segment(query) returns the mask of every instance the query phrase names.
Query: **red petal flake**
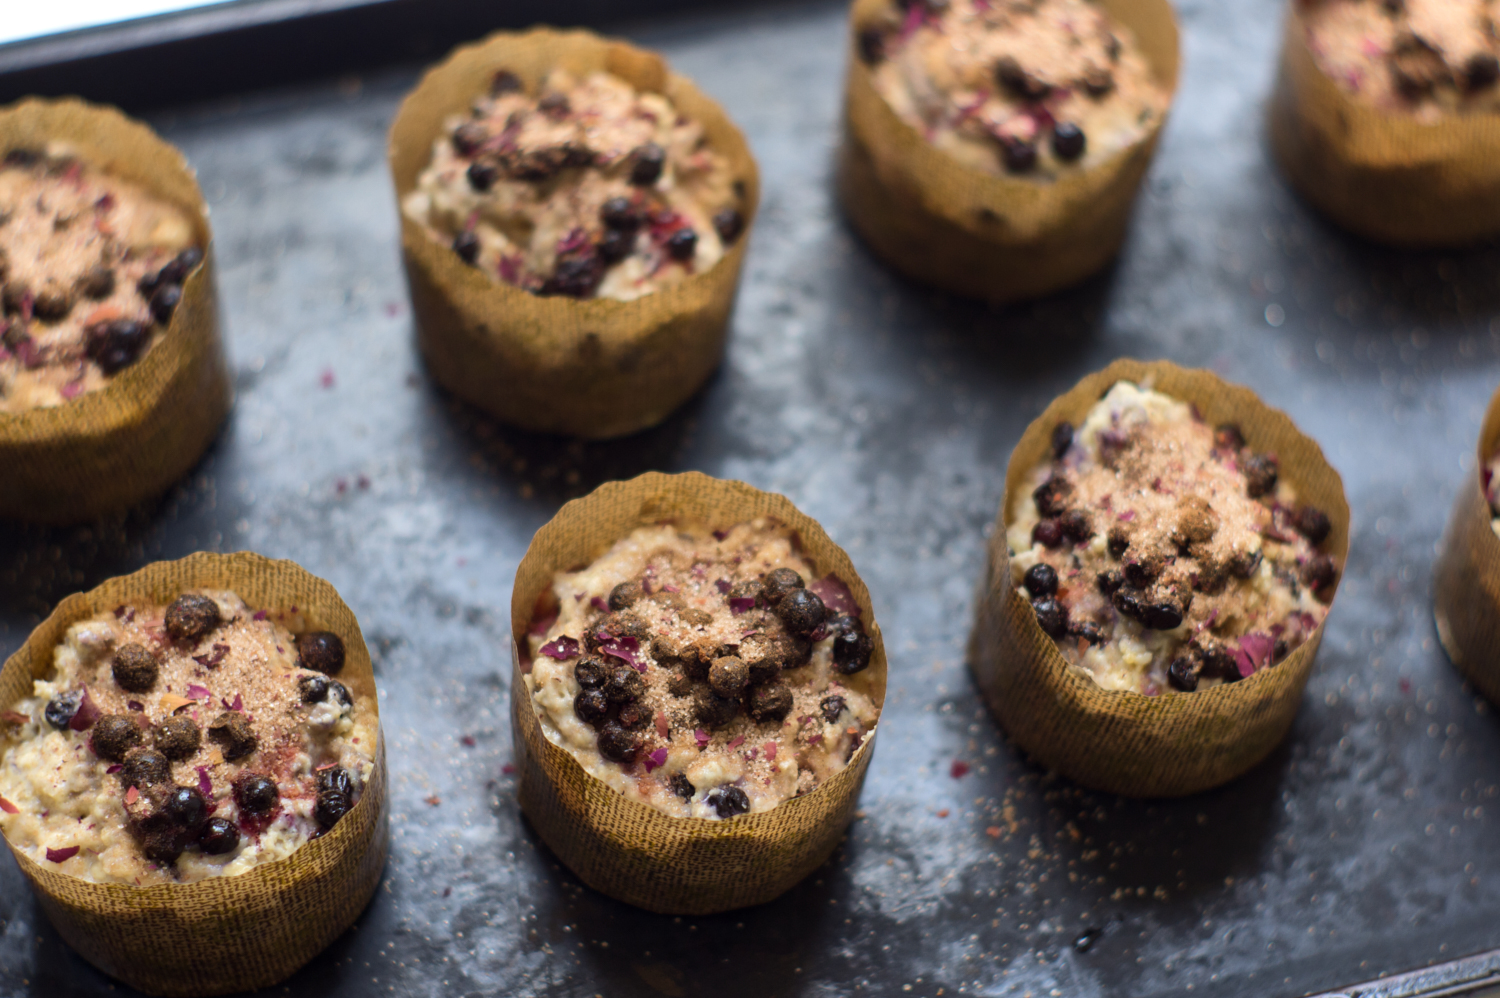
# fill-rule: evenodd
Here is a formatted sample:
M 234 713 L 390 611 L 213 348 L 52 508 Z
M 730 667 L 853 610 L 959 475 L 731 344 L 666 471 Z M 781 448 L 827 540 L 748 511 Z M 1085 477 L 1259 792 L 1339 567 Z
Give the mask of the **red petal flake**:
M 667 717 L 664 711 L 659 710 L 655 716 L 655 726 L 658 736 L 664 739 L 668 737 L 669 731 L 669 725 Z
M 772 761 L 776 760 L 778 747 L 774 741 L 767 741 L 762 747 L 765 757 L 768 761 Z
M 140 800 L 140 793 L 137 787 L 131 785 L 125 795 L 125 803 L 128 805 L 134 805 Z
M 187 688 L 186 694 L 189 699 L 196 700 L 210 700 L 214 697 L 210 690 L 203 686 L 196 684 L 190 684 Z
M 710 738 L 708 733 L 701 729 L 695 729 L 694 733 L 694 737 L 698 747 L 701 750 L 709 744 Z
M 557 619 L 559 613 L 553 612 L 535 618 L 528 630 L 529 635 L 539 637 L 545 635 Z
M 737 737 L 728 743 L 728 747 L 731 749 L 737 749 L 746 739 L 746 737 L 742 735 Z
M 666 747 L 660 747 L 648 754 L 645 761 L 645 768 L 648 773 L 661 766 L 667 761 L 668 751 Z
M 1242 676 L 1249 676 L 1259 669 L 1269 665 L 1274 650 L 1275 642 L 1268 634 L 1252 633 L 1241 637 L 1238 643 L 1239 647 L 1234 656 Z
M 969 773 L 970 767 L 967 763 L 961 760 L 954 760 L 951 765 L 950 770 L 950 776 L 955 779 L 960 779 Z
M 631 635 L 617 636 L 610 636 L 599 642 L 599 651 L 606 655 L 618 658 L 642 674 L 646 671 L 646 666 L 638 660 L 637 655 L 640 648 L 638 639 Z
M 719 579 L 714 582 L 716 588 L 723 594 L 727 594 L 732 588 L 732 584 L 727 580 L 723 579 Z
M 0 796 L 0 811 L 10 814 L 16 814 L 20 813 L 19 808 L 9 801 Z
M 61 849 L 52 849 L 50 848 L 46 850 L 46 858 L 51 862 L 60 864 L 77 855 L 81 848 L 77 846 L 72 846 Z
M 263 609 L 255 612 L 252 618 L 255 621 L 259 622 L 268 619 L 268 612 Z
M 732 614 L 737 615 L 745 613 L 754 608 L 756 600 L 752 597 L 730 598 L 728 604 Z
M 844 582 L 834 574 L 830 574 L 812 583 L 808 588 L 821 598 L 827 608 L 837 614 L 846 614 L 858 617 L 861 611 L 852 593 Z
M 141 702 L 134 700 L 127 700 L 127 708 L 133 712 L 144 712 L 145 708 Z
M 103 713 L 90 697 L 87 686 L 83 686 L 83 695 L 77 711 L 69 723 L 69 729 L 81 732 L 87 730 L 101 717 Z
M 590 599 L 590 604 L 593 608 L 603 612 L 609 612 L 609 608 L 607 602 L 600 597 L 595 596 Z
M 564 661 L 578 656 L 580 647 L 578 641 L 571 637 L 564 635 L 542 646 L 540 650 L 541 654 L 559 661 Z
M 113 764 L 106 769 L 106 773 L 109 775 L 114 775 L 123 770 L 123 766 L 119 764 Z

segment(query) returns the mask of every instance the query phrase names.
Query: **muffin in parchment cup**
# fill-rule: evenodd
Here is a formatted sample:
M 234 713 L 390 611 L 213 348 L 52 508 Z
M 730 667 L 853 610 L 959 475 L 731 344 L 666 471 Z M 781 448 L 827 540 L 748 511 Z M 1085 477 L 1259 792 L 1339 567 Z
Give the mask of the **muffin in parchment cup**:
M 1489 51 L 1459 61 L 1456 71 L 1424 35 L 1423 25 L 1398 23 L 1409 14 L 1401 5 L 1368 4 L 1363 19 L 1327 22 L 1328 39 L 1318 41 L 1312 21 L 1345 0 L 1288 3 L 1278 78 L 1268 112 L 1271 147 L 1282 170 L 1295 190 L 1336 224 L 1360 236 L 1395 246 L 1436 247 L 1468 244 L 1500 233 L 1500 110 L 1496 110 L 1494 39 L 1486 41 Z M 1486 58 L 1486 68 L 1476 79 L 1474 58 Z M 1330 69 L 1347 79 L 1342 84 L 1330 75 Z
M 1027 430 L 1011 455 L 1004 500 L 989 543 L 988 568 L 979 590 L 977 616 L 969 647 L 971 669 L 982 694 L 1008 735 L 1038 762 L 1087 787 L 1140 798 L 1182 796 L 1215 787 L 1239 776 L 1271 752 L 1288 731 L 1299 705 L 1323 631 L 1321 619 L 1287 652 L 1240 643 L 1250 654 L 1234 681 L 1190 692 L 1162 689 L 1156 694 L 1105 688 L 1082 669 L 1070 665 L 1014 574 L 1007 534 L 1028 495 L 1033 470 L 1053 459 L 1060 423 L 1078 424 L 1119 381 L 1136 383 L 1186 404 L 1210 427 L 1235 425 L 1246 449 L 1277 457 L 1280 478 L 1326 517 L 1315 534 L 1335 566 L 1342 566 L 1348 550 L 1349 511 L 1341 480 L 1316 443 L 1301 433 L 1286 415 L 1266 405 L 1251 390 L 1225 382 L 1212 372 L 1180 368 L 1166 361 L 1145 362 L 1126 359 L 1088 376 L 1053 402 Z M 1063 580 L 1064 585 L 1096 586 L 1095 579 Z M 1319 596 L 1331 604 L 1338 577 Z M 1131 561 L 1128 553 L 1110 550 L 1111 559 Z M 1173 627 L 1176 621 L 1146 623 L 1146 627 Z
M 962 79 L 959 94 L 969 94 L 979 112 L 999 96 L 1026 94 L 1019 108 L 998 109 L 985 123 L 1004 169 L 981 169 L 935 144 L 899 114 L 877 86 L 876 74 L 884 59 L 881 37 L 908 38 L 927 10 L 952 10 L 948 4 L 899 4 L 892 0 L 853 0 L 849 22 L 850 41 L 838 188 L 846 217 L 880 259 L 913 280 L 962 295 L 999 303 L 1040 296 L 1074 284 L 1107 265 L 1122 245 L 1136 192 L 1153 156 L 1168 107 L 1162 106 L 1131 140 L 1104 155 L 1088 151 L 1086 134 L 1069 133 L 1070 148 L 1063 145 L 1046 104 L 1055 97 L 1067 101 L 1072 83 L 1042 80 L 1007 55 L 981 80 Z M 1144 58 L 1147 81 L 1168 105 L 1177 83 L 1179 58 L 1177 22 L 1168 0 L 1102 0 L 1097 6 L 1134 36 L 1129 58 Z M 1106 100 L 1115 85 L 1105 64 L 1096 90 Z M 977 6 L 974 17 L 998 17 L 1002 4 Z M 961 133 L 976 120 L 966 110 L 952 130 Z M 1044 47 L 1022 44 L 1015 53 L 1023 60 Z M 1106 49 L 1119 57 L 1120 40 L 1106 33 Z M 1035 129 L 1028 142 L 1017 139 Z
M 461 47 L 429 72 L 405 99 L 390 130 L 389 158 L 402 219 L 402 242 L 420 346 L 433 377 L 452 393 L 509 423 L 532 430 L 595 438 L 619 437 L 657 424 L 701 387 L 722 359 L 743 260 L 759 197 L 758 171 L 744 138 L 719 105 L 653 53 L 587 32 L 538 28 L 522 33 L 497 33 L 483 42 Z M 527 254 L 502 255 L 494 274 L 485 272 L 501 238 L 482 231 L 496 205 L 478 206 L 457 236 L 414 220 L 409 206 L 444 136 L 475 160 L 468 181 L 481 194 L 499 183 L 530 184 L 545 194 L 550 184 L 595 183 L 605 174 L 636 195 L 670 195 L 678 179 L 674 159 L 665 175 L 637 176 L 638 149 L 625 158 L 591 149 L 592 132 L 552 147 L 517 146 L 530 132 L 505 130 L 470 141 L 454 122 L 480 100 L 529 99 L 531 119 L 556 114 L 558 127 L 568 122 L 570 103 L 542 90 L 558 71 L 585 85 L 598 73 L 622 80 L 640 94 L 665 98 L 688 123 L 701 126 L 706 151 L 720 158 L 732 198 L 733 228 L 698 226 L 696 258 L 691 246 L 666 245 L 683 221 L 674 211 L 643 209 L 627 223 L 629 237 L 662 244 L 657 269 L 641 278 L 655 289 L 626 300 L 594 295 L 602 273 L 627 247 L 603 244 L 612 227 L 591 216 L 549 243 L 545 256 L 559 264 L 545 282 L 530 272 Z M 686 278 L 658 284 L 660 272 L 674 269 L 681 248 L 689 262 L 713 259 L 712 265 L 688 268 Z M 505 221 L 496 228 L 525 243 L 544 230 L 543 218 L 534 226 Z
M 697 473 L 674 475 L 650 473 L 629 481 L 608 483 L 584 498 L 570 502 L 537 533 L 519 567 L 512 597 L 512 633 L 527 645 L 513 641 L 511 711 L 522 809 L 543 840 L 585 883 L 607 895 L 652 911 L 677 914 L 709 914 L 766 902 L 785 892 L 829 857 L 851 822 L 879 726 L 871 723 L 842 767 L 812 788 L 765 809 L 716 818 L 672 815 L 592 774 L 563 743 L 556 727 L 546 730 L 533 687 L 529 640 L 561 574 L 587 568 L 640 528 L 664 524 L 690 524 L 720 531 L 766 518 L 793 532 L 801 555 L 825 582 L 830 575 L 842 581 L 841 612 L 860 618 L 867 641 L 856 678 L 878 712 L 887 687 L 885 651 L 867 591 L 845 552 L 784 497 Z M 657 735 L 697 737 L 700 751 L 710 743 L 709 731 L 666 732 L 666 716 L 657 714 Z M 626 768 L 638 777 L 666 761 L 666 749 L 658 755 L 635 759 Z M 822 721 L 793 715 L 782 723 L 797 728 Z M 731 741 L 728 747 L 754 757 L 757 745 Z M 758 603 L 752 594 L 737 614 Z M 725 600 L 712 586 L 703 591 Z M 640 730 L 650 738 L 649 719 Z M 652 669 L 670 668 L 658 660 Z
M 180 283 L 180 299 L 153 345 L 101 385 L 59 404 L 0 413 L 0 459 L 7 471 L 0 479 L 0 516 L 52 523 L 74 522 L 117 510 L 162 493 L 197 462 L 219 431 L 231 404 L 231 387 L 219 332 L 211 239 L 206 207 L 192 171 L 179 152 L 146 127 L 113 109 L 72 99 L 48 100 L 30 98 L 0 109 L 0 152 L 62 147 L 89 166 L 134 184 L 184 212 L 202 257 Z
M 362 710 L 373 711 L 377 745 L 370 753 L 374 765 L 357 801 L 325 833 L 303 843 L 286 857 L 257 863 L 241 874 L 146 886 L 99 882 L 60 871 L 77 849 L 39 860 L 6 839 L 43 910 L 66 942 L 101 970 L 149 994 L 180 996 L 223 994 L 267 987 L 286 979 L 347 929 L 369 901 L 381 877 L 389 844 L 384 739 L 378 733 L 378 700 L 371 663 L 357 621 L 331 585 L 288 561 L 275 561 L 250 553 L 225 555 L 198 553 L 175 562 L 159 562 L 63 600 L 0 670 L 1 750 L 19 746 L 14 706 L 32 694 L 33 683 L 53 674 L 54 655 L 72 626 L 138 599 L 168 604 L 189 591 L 229 590 L 254 608 L 293 615 L 307 626 L 339 636 L 345 655 L 336 677 Z M 105 751 L 97 720 L 89 741 L 95 752 Z M 200 682 L 212 685 L 216 674 L 210 663 Z M 159 690 L 141 696 L 154 704 L 158 696 L 179 696 Z M 215 736 L 211 728 L 203 738 L 206 747 Z
M 1434 614 L 1437 633 L 1448 656 L 1470 682 L 1491 701 L 1500 705 L 1500 538 L 1495 531 L 1495 513 L 1490 499 L 1496 487 L 1493 474 L 1497 452 L 1500 448 L 1500 391 L 1489 404 L 1479 438 L 1475 468 L 1460 485 L 1434 568 Z

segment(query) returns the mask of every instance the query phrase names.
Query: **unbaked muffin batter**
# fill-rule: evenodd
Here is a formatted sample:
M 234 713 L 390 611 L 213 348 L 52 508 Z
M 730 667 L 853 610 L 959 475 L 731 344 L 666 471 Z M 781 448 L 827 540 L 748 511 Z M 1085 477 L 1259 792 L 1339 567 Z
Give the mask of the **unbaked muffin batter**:
M 593 775 L 628 796 L 673 815 L 717 819 L 765 810 L 814 788 L 840 771 L 875 726 L 878 714 L 867 671 L 873 647 L 848 588 L 836 576 L 819 577 L 798 549 L 793 532 L 773 520 L 763 519 L 717 531 L 694 525 L 670 524 L 639 528 L 579 573 L 559 573 L 530 630 L 530 672 L 525 678 L 547 738 L 570 752 Z
M 744 230 L 743 191 L 730 174 L 728 161 L 708 145 L 701 125 L 680 113 L 665 95 L 638 91 L 621 78 L 599 71 L 578 80 L 562 70 L 550 74 L 538 94 L 527 94 L 517 77 L 504 70 L 495 76 L 490 95 L 477 99 L 468 117 L 454 117 L 434 146 L 432 162 L 402 205 L 406 214 L 466 262 L 492 278 L 544 295 L 631 300 L 680 282 L 714 266 Z
M 8 742 L 0 763 L 0 826 L 9 842 L 39 863 L 92 882 L 144 885 L 235 875 L 286 856 L 330 828 L 358 801 L 371 774 L 377 738 L 374 705 L 333 678 L 344 665 L 344 645 L 333 633 L 310 631 L 295 607 L 275 613 L 251 610 L 233 591 L 195 591 L 165 607 L 135 600 L 70 627 L 55 654 L 53 677 L 35 682 L 34 694 L 0 716 Z
M 203 259 L 189 219 L 181 208 L 157 198 L 135 184 L 96 169 L 59 144 L 43 149 L 12 148 L 0 161 L 0 412 L 16 412 L 59 404 L 100 387 L 146 353 L 162 334 L 181 297 L 182 284 Z
M 1155 82 L 1131 32 L 1090 0 L 897 0 L 881 22 L 860 29 L 860 56 L 872 66 L 875 86 L 897 114 L 935 145 L 966 165 L 989 173 L 1054 178 L 1071 168 L 1094 165 L 1143 140 L 1167 109 L 1169 95 Z
M 1492 113 L 1500 109 L 1500 43 L 1495 26 L 1500 0 L 1298 0 L 1308 44 L 1321 69 L 1343 89 L 1385 110 L 1411 113 L 1426 121 L 1455 113 Z
M 1331 557 L 1317 549 L 1332 529 L 1324 512 L 1298 502 L 1292 487 L 1280 478 L 1276 455 L 1251 452 L 1236 425 L 1209 428 L 1186 403 L 1124 380 L 1114 385 L 1077 428 L 1063 422 L 1054 429 L 1052 457 L 1028 477 L 1029 498 L 1020 500 L 1007 534 L 1014 580 L 1030 601 L 1043 630 L 1055 639 L 1065 659 L 1106 689 L 1156 694 L 1172 689 L 1186 692 L 1236 681 L 1273 666 L 1310 637 L 1324 618 L 1339 572 Z

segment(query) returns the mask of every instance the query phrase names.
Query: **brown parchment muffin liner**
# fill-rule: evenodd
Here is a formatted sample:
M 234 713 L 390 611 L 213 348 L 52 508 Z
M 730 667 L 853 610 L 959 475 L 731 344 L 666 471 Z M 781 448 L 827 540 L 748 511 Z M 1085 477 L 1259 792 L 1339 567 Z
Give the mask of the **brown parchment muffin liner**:
M 1273 151 L 1286 177 L 1304 198 L 1342 227 L 1370 239 L 1401 246 L 1448 246 L 1469 243 L 1500 233 L 1500 114 L 1455 115 L 1427 125 L 1412 117 L 1383 111 L 1344 91 L 1320 69 L 1307 43 L 1306 27 L 1295 2 L 1288 4 L 1278 82 L 1269 108 L 1269 133 Z
M 1343 569 L 1348 547 L 1350 514 L 1340 475 L 1330 467 L 1317 443 L 1302 434 L 1285 414 L 1264 404 L 1250 389 L 1224 382 L 1210 371 L 1181 368 L 1168 362 L 1122 359 L 1087 377 L 1055 401 L 1028 428 L 1012 454 L 1007 471 L 1005 498 L 990 539 L 987 577 L 981 582 L 976 623 L 970 642 L 970 665 L 983 695 L 1010 738 L 1038 761 L 1085 786 L 1132 797 L 1182 796 L 1218 786 L 1242 774 L 1272 751 L 1287 731 L 1299 706 L 1324 627 L 1279 663 L 1239 682 L 1190 693 L 1167 693 L 1154 697 L 1128 691 L 1106 691 L 1068 664 L 1037 623 L 1033 609 L 1013 584 L 1006 535 L 1011 510 L 1030 498 L 1024 488 L 1027 475 L 1050 455 L 1052 429 L 1062 419 L 1077 424 L 1116 381 L 1148 382 L 1159 391 L 1195 405 L 1208 424 L 1238 423 L 1251 449 L 1278 455 L 1281 477 L 1296 489 L 1298 498 L 1325 511 L 1333 527 L 1323 547 Z
M 846 216 L 876 255 L 909 278 L 957 294 L 997 302 L 1036 297 L 1072 285 L 1108 264 L 1123 243 L 1135 194 L 1151 160 L 1166 116 L 1164 112 L 1143 140 L 1090 168 L 1070 172 L 1052 183 L 983 173 L 965 166 L 935 147 L 896 114 L 874 85 L 872 73 L 858 55 L 858 33 L 886 12 L 891 0 L 854 0 L 850 18 L 844 132 L 838 163 L 838 189 Z M 1178 28 L 1169 0 L 1100 0 L 1101 6 L 1134 33 L 1159 85 L 1174 94 L 1179 64 Z
M 239 876 L 209 878 L 193 884 L 141 886 L 92 883 L 37 864 L 12 846 L 12 853 L 63 940 L 101 970 L 146 993 L 173 996 L 215 995 L 271 986 L 290 976 L 350 926 L 374 894 L 385 863 L 389 840 L 384 737 L 380 734 L 373 772 L 358 803 L 326 834 L 307 843 L 285 859 L 267 863 Z M 0 707 L 8 708 L 31 693 L 33 681 L 52 672 L 54 650 L 72 624 L 137 597 L 168 603 L 187 589 L 231 589 L 253 607 L 286 610 L 295 605 L 314 627 L 338 633 L 346 648 L 346 663 L 337 678 L 378 712 L 378 699 L 370 658 L 355 616 L 330 585 L 295 564 L 244 552 L 230 555 L 198 553 L 178 561 L 152 563 L 134 574 L 109 580 L 92 591 L 66 597 L 0 670 Z
M 49 141 L 67 142 L 93 167 L 139 184 L 153 194 L 181 207 L 190 219 L 205 260 L 185 282 L 181 301 L 165 332 L 138 361 L 111 378 L 105 386 L 57 406 L 0 415 L 0 516 L 52 523 L 75 522 L 120 509 L 164 492 L 196 463 L 217 434 L 231 405 L 231 386 L 220 337 L 209 214 L 192 171 L 180 153 L 145 126 L 114 109 L 73 99 L 47 100 L 30 98 L 0 109 L 0 152 L 18 146 L 44 147 Z
M 1491 701 L 1500 705 L 1500 538 L 1492 531 L 1492 512 L 1483 490 L 1482 472 L 1500 446 L 1500 392 L 1496 393 L 1489 405 L 1478 442 L 1476 466 L 1460 485 L 1434 568 L 1434 617 L 1438 636 L 1449 657 L 1469 682 Z
M 389 156 L 401 219 L 404 256 L 421 349 L 435 379 L 454 394 L 505 421 L 527 429 L 595 438 L 620 436 L 655 425 L 698 390 L 721 362 L 741 268 L 759 200 L 759 174 L 745 139 L 720 106 L 683 77 L 671 73 L 661 56 L 587 32 L 539 28 L 523 33 L 496 33 L 481 43 L 460 47 L 427 74 L 402 103 L 390 132 Z M 712 269 L 629 302 L 534 295 L 469 267 L 403 212 L 400 205 L 431 161 L 433 144 L 450 116 L 465 111 L 501 68 L 515 73 L 533 94 L 550 71 L 560 67 L 579 75 L 606 70 L 644 91 L 661 93 L 704 128 L 709 145 L 727 159 L 732 176 L 744 189 L 739 207 L 747 228 Z
M 832 572 L 847 584 L 875 647 L 869 664 L 874 704 L 882 707 L 886 689 L 887 658 L 868 592 L 846 553 L 813 521 L 782 496 L 694 472 L 676 475 L 649 473 L 629 481 L 608 483 L 583 498 L 568 503 L 536 534 L 517 571 L 512 598 L 512 646 L 511 713 L 522 810 L 550 849 L 589 886 L 614 898 L 657 912 L 687 915 L 710 914 L 767 902 L 786 891 L 829 858 L 852 819 L 880 722 L 841 771 L 809 793 L 784 802 L 769 811 L 720 820 L 671 816 L 626 796 L 588 774 L 569 752 L 546 739 L 523 676 L 523 659 L 515 636 L 524 641 L 539 596 L 551 587 L 556 572 L 582 569 L 636 528 L 674 519 L 726 527 L 767 515 L 796 531 L 803 553 L 821 575 Z

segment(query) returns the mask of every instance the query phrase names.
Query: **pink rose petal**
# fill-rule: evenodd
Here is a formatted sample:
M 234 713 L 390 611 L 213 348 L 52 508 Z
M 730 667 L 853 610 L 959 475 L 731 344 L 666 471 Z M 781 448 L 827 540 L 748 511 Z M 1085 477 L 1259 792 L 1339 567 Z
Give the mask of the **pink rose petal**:
M 645 766 L 648 773 L 661 766 L 667 761 L 668 751 L 666 747 L 660 747 L 648 754 L 645 761 Z
M 850 589 L 839 577 L 832 573 L 814 582 L 807 588 L 821 598 L 826 607 L 835 614 L 847 614 L 857 617 L 861 614 L 859 607 Z
M 749 611 L 755 607 L 755 599 L 752 597 L 741 597 L 739 598 L 732 598 L 727 601 L 732 614 L 739 615 Z
M 48 848 L 46 851 L 46 858 L 51 862 L 60 864 L 77 855 L 81 848 L 77 846 L 72 846 L 61 849 L 56 849 Z
M 211 799 L 213 786 L 212 781 L 208 773 L 208 767 L 204 766 L 195 767 L 198 777 L 198 787 L 203 796 L 207 799 Z
M 731 749 L 736 749 L 746 740 L 746 736 L 739 736 L 729 742 L 728 747 Z
M 715 581 L 716 588 L 723 594 L 727 594 L 732 588 L 732 584 L 727 580 L 723 579 L 719 579 Z
M 268 612 L 262 609 L 255 612 L 252 618 L 255 622 L 264 621 L 268 618 Z
M 69 728 L 74 731 L 86 731 L 101 717 L 103 713 L 90 697 L 87 686 L 83 686 L 83 695 L 77 711 L 69 723 Z
M 697 746 L 700 750 L 706 747 L 710 741 L 710 737 L 708 733 L 701 729 L 695 729 L 694 736 Z
M 113 775 L 117 774 L 123 770 L 123 766 L 119 764 L 113 764 L 106 768 L 106 773 L 109 775 Z
M 16 814 L 20 813 L 19 808 L 9 801 L 0 796 L 0 811 L 10 814 Z
M 196 700 L 211 700 L 213 696 L 212 692 L 204 686 L 197 684 L 188 684 L 186 695 L 189 699 Z
M 622 636 L 610 636 L 600 641 L 598 645 L 600 652 L 606 655 L 620 659 L 643 674 L 647 668 L 637 657 L 640 647 L 638 639 L 629 635 Z
M 542 646 L 540 653 L 561 662 L 578 656 L 580 648 L 579 642 L 574 638 L 564 635 Z
M 772 761 L 776 760 L 778 747 L 776 743 L 772 741 L 768 741 L 762 747 L 765 757 L 768 761 Z
M 592 607 L 602 612 L 609 612 L 609 608 L 607 602 L 600 597 L 595 596 L 590 599 L 590 603 Z

